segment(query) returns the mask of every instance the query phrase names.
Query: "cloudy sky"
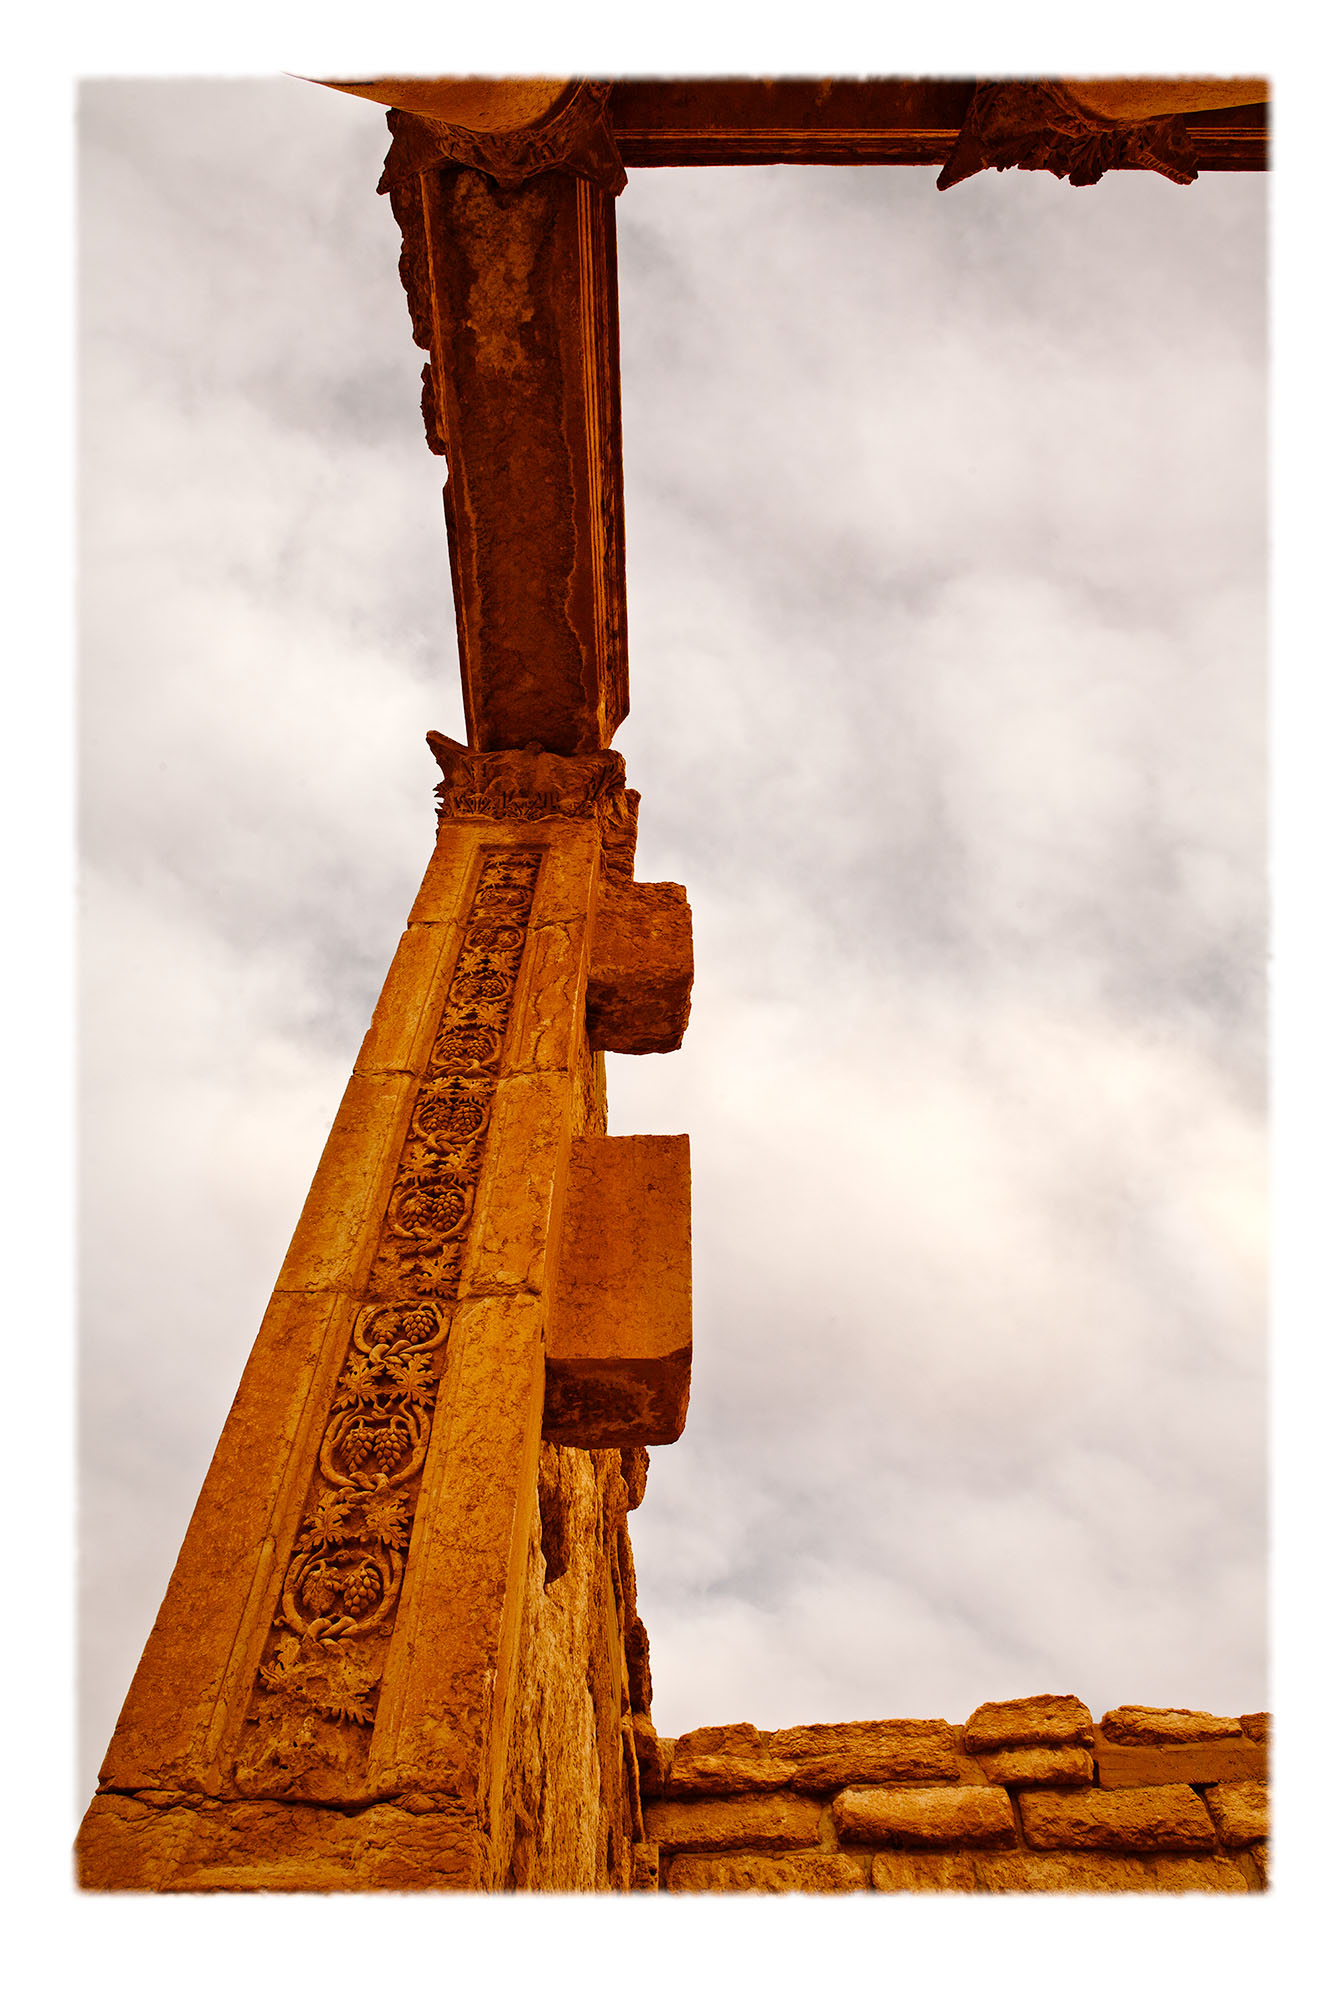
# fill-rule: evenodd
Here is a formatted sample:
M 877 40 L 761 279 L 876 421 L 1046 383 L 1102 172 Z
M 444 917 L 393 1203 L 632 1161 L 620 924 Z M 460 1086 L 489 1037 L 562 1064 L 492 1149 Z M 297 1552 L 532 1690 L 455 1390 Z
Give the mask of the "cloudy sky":
M 690 1131 L 695 1192 L 696 1356 L 690 1419 L 632 1524 L 659 1726 L 965 1714 L 981 1700 L 1042 1691 L 1239 1711 L 1266 1705 L 1264 1163 L 1265 176 L 1208 174 L 1189 190 L 1134 174 L 1076 191 L 1043 175 L 986 175 L 938 195 L 932 168 L 638 172 L 618 203 L 633 714 L 615 740 L 643 797 L 639 874 L 685 883 L 695 915 L 698 970 L 691 1029 L 677 1056 L 608 1059 L 613 1131 Z M 89 1791 L 434 834 L 427 726 L 463 734 L 438 465 L 425 450 L 394 222 L 374 189 L 387 136 L 377 107 L 280 80 L 86 84 L 81 101 L 81 408 L 83 1793 Z

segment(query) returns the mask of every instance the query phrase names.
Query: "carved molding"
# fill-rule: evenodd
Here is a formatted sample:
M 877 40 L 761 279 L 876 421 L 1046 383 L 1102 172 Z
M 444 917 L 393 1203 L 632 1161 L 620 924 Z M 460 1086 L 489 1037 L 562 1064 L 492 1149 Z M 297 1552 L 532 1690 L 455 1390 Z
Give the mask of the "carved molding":
M 569 756 L 536 748 L 476 752 L 431 729 L 426 739 L 444 776 L 435 790 L 439 818 L 524 822 L 553 818 L 576 819 L 600 814 L 605 821 L 615 810 L 609 803 L 624 791 L 625 762 L 619 753 L 609 750 Z
M 337 1800 L 347 1797 L 363 1777 L 386 1651 L 393 1629 L 475 1195 L 541 859 L 540 850 L 486 849 L 439 1026 L 410 1117 L 364 1299 L 355 1317 L 342 1370 L 326 1420 L 298 1534 L 288 1557 L 273 1622 L 276 1634 L 259 1668 L 234 1777 L 243 1794 Z
M 1120 167 L 1151 169 L 1184 186 L 1198 178 L 1194 146 L 1180 114 L 1126 123 L 1110 119 L 1086 108 L 1057 82 L 1010 81 L 978 84 L 954 150 L 935 185 L 942 191 L 988 167 L 1042 169 L 1077 186 L 1095 185 L 1106 172 Z
M 560 172 L 590 181 L 614 196 L 620 194 L 628 179 L 606 114 L 611 85 L 584 80 L 574 83 L 563 96 L 557 108 L 536 124 L 500 131 L 474 129 L 395 109 L 386 118 L 392 137 L 378 192 L 387 192 L 400 183 L 441 166 L 471 167 L 508 191 L 543 173 Z

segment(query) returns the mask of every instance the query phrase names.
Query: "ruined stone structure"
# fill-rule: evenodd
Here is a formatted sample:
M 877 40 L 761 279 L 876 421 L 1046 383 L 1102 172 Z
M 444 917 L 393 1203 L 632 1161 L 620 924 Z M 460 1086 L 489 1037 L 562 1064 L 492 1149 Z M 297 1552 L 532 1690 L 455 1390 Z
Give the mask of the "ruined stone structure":
M 686 1137 L 606 1137 L 603 1053 L 673 1050 L 688 1026 L 692 971 L 690 916 L 681 887 L 635 880 L 638 802 L 610 740 L 628 710 L 614 205 L 629 166 L 785 160 L 941 164 L 946 186 L 986 165 L 1042 167 L 1084 184 L 1114 166 L 1169 174 L 1264 165 L 1264 89 L 1254 84 L 495 83 L 393 79 L 349 88 L 393 106 L 384 182 L 403 237 L 402 272 L 424 368 L 426 438 L 447 463 L 446 507 L 469 745 L 430 734 L 442 775 L 438 837 L 80 1831 L 80 1881 L 91 1890 L 1251 1890 L 1265 1886 L 1266 1721 L 1126 1707 L 1094 1720 L 1072 1696 L 986 1703 L 958 1730 L 941 1720 L 816 1724 L 763 1734 L 744 1723 L 658 1738 L 626 1517 L 644 1493 L 649 1445 L 673 1443 L 686 1423 L 691 1358 L 689 1148 Z

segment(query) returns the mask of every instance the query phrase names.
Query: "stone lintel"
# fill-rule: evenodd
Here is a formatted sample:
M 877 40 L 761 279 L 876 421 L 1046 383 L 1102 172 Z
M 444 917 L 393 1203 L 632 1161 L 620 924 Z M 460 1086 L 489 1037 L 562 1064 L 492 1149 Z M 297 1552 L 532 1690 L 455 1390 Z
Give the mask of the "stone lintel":
M 691 1349 L 690 1175 L 688 1138 L 680 1136 L 589 1137 L 572 1143 L 556 1290 L 547 1329 L 544 1435 L 554 1443 L 600 1448 L 673 1443 L 684 1426 L 689 1396 Z
M 479 751 L 538 746 L 557 753 L 593 752 L 607 746 L 628 709 L 614 194 L 571 171 L 547 170 L 508 188 L 474 167 L 448 162 L 394 180 L 387 186 L 403 237 L 402 264 L 416 342 L 429 352 L 423 403 L 429 447 L 446 458 L 445 506 L 456 609 L 464 704 L 471 746 Z

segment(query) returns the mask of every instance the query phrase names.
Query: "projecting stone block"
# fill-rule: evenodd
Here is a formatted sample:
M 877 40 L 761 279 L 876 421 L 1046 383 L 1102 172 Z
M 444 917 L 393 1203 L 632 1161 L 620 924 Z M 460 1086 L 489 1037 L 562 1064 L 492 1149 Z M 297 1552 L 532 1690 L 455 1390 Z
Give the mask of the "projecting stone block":
M 833 1818 L 842 1841 L 913 1848 L 977 1847 L 1000 1848 L 1012 1846 L 1017 1838 L 1008 1794 L 999 1788 L 946 1786 L 932 1788 L 845 1790 L 835 1800 Z
M 1217 1846 L 1213 1825 L 1198 1795 L 1186 1785 L 1168 1785 L 1125 1790 L 1023 1791 L 1020 1802 L 1024 1835 L 1030 1847 L 1129 1850 L 1208 1850 Z
M 694 969 L 691 918 L 684 889 L 674 883 L 636 883 L 616 878 L 604 883 L 594 923 L 587 990 L 587 1027 L 592 1046 L 610 1052 L 633 1054 L 669 1052 L 679 1048 L 688 1022 Z
M 1091 1714 L 1082 1702 L 1072 1696 L 1045 1695 L 983 1704 L 975 1710 L 965 1725 L 966 1749 L 974 1754 L 1011 1746 L 1078 1744 L 1089 1747 L 1093 1739 Z
M 592 1449 L 673 1443 L 683 1430 L 689 1397 L 691 1354 L 691 1297 L 689 1140 L 684 1136 L 597 1137 L 573 1142 L 558 1275 L 548 1326 L 544 1434 L 552 1442 Z
M 1243 1734 L 1239 1719 L 1180 1709 L 1165 1709 L 1126 1705 L 1103 1715 L 1100 1727 L 1112 1744 L 1146 1746 L 1199 1743 L 1239 1737 Z

